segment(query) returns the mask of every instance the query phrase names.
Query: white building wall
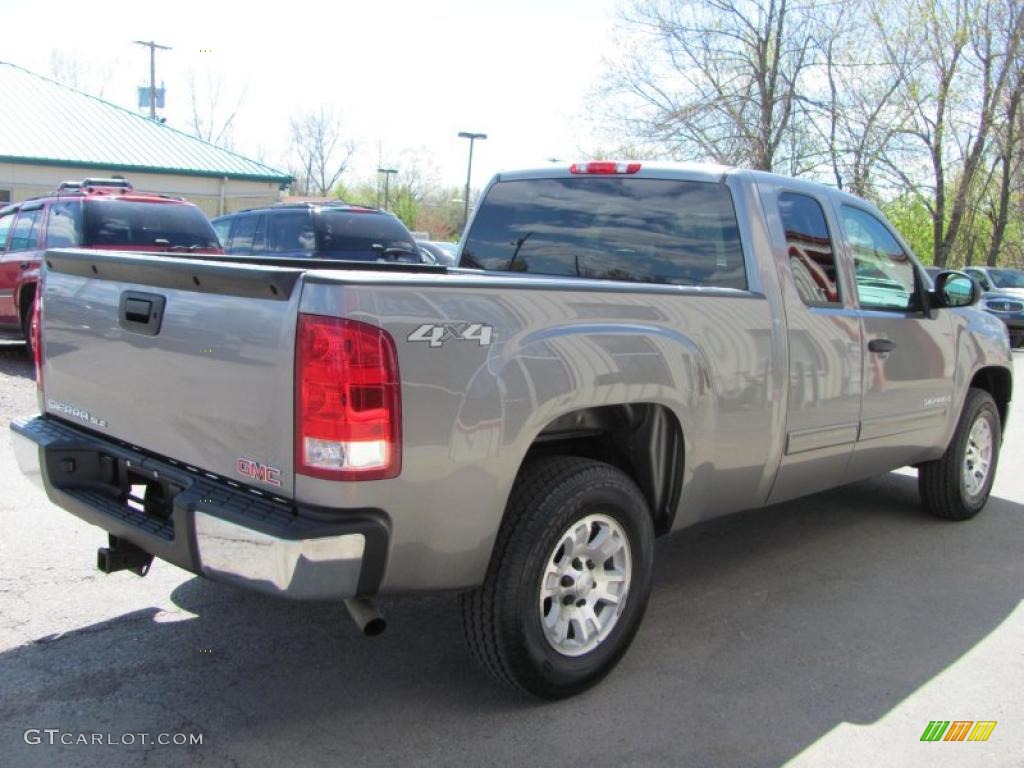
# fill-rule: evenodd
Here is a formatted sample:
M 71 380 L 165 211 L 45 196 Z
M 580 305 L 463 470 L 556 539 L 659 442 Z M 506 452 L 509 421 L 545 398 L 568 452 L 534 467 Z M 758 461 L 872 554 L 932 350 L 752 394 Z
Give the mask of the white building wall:
M 272 204 L 279 201 L 281 194 L 277 183 L 227 179 L 186 175 L 130 172 L 107 169 L 92 169 L 0 162 L 0 200 L 5 190 L 13 202 L 55 191 L 60 182 L 67 180 L 79 180 L 89 177 L 101 177 L 124 176 L 139 192 L 151 192 L 182 197 L 201 207 L 208 216 Z

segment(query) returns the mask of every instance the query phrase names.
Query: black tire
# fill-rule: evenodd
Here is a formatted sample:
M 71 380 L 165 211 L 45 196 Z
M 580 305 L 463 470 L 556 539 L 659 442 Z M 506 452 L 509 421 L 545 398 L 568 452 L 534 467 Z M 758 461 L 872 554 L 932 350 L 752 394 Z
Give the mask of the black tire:
M 21 311 L 21 329 L 23 337 L 25 341 L 25 353 L 29 359 L 33 359 L 32 322 L 34 315 L 34 305 L 35 297 L 33 292 L 30 297 L 27 307 L 23 307 Z
M 646 501 L 634 482 L 618 468 L 599 462 L 575 457 L 553 457 L 536 460 L 523 467 L 515 483 L 483 586 L 461 596 L 464 629 L 470 651 L 479 664 L 499 682 L 545 699 L 559 699 L 579 693 L 600 681 L 625 654 L 641 622 L 651 589 L 654 535 L 651 515 Z M 574 522 L 596 512 L 608 516 L 623 530 L 628 543 L 632 564 L 628 589 L 621 612 L 597 647 L 579 656 L 562 655 L 545 637 L 539 606 L 541 579 L 562 535 Z
M 972 388 L 968 391 L 955 433 L 944 455 L 936 460 L 924 463 L 919 467 L 919 491 L 925 509 L 934 516 L 950 520 L 964 520 L 972 518 L 984 507 L 990 494 L 997 466 L 1001 439 L 1001 421 L 995 402 L 987 391 Z M 987 476 L 981 487 L 973 494 L 968 493 L 963 476 L 964 461 L 971 431 L 978 419 L 986 419 L 991 430 L 992 446 L 992 455 Z

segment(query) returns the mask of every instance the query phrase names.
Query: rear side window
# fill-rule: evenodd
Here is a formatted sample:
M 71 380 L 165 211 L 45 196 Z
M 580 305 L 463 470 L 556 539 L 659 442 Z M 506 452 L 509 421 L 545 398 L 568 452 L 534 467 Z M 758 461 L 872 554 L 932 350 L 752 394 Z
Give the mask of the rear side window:
M 392 258 L 408 261 L 420 261 L 419 251 L 406 227 L 396 218 L 390 215 L 373 212 L 322 209 L 317 216 L 317 229 L 318 251 L 326 256 L 346 260 L 373 260 Z M 393 249 L 392 253 L 388 254 L 388 249 Z M 403 259 L 400 254 L 407 254 Z
M 85 243 L 94 246 L 140 246 L 165 245 L 187 248 L 210 248 L 218 246 L 217 238 L 209 221 L 199 208 L 189 205 L 174 203 L 152 203 L 111 200 L 92 200 L 85 205 L 84 222 Z
M 5 250 L 5 248 L 10 230 L 15 218 L 15 213 L 11 212 L 0 216 L 0 251 Z
M 316 241 L 311 212 L 306 211 L 297 211 L 271 214 L 267 217 L 266 250 L 268 254 L 286 255 L 291 254 L 295 255 L 312 254 L 316 247 Z
M 33 250 L 39 247 L 41 225 L 43 211 L 40 207 L 29 211 L 21 210 L 12 229 L 8 251 L 19 251 Z
M 230 245 L 227 253 L 237 255 L 249 255 L 259 216 L 253 215 L 240 217 L 235 220 L 234 227 L 231 234 Z
M 824 213 L 818 201 L 807 195 L 785 192 L 778 196 L 778 208 L 785 233 L 790 267 L 797 290 L 804 303 L 810 306 L 832 305 L 840 303 L 840 294 L 835 255 Z
M 499 182 L 491 187 L 476 216 L 463 251 L 461 266 L 491 270 L 666 284 L 722 287 L 744 289 L 747 284 L 736 216 L 729 191 L 724 185 L 704 182 L 590 177 Z
M 51 204 L 46 227 L 46 244 L 47 248 L 72 247 L 80 244 L 81 206 L 79 202 L 63 202 Z

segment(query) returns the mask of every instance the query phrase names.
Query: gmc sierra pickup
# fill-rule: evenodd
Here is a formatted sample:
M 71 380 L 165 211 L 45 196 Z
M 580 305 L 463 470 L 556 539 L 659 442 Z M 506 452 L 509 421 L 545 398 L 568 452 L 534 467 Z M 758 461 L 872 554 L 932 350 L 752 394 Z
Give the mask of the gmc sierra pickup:
M 903 240 L 871 204 L 827 187 L 768 174 L 716 167 L 597 162 L 497 175 L 485 190 L 460 247 L 460 267 L 131 254 L 59 249 L 46 253 L 37 349 L 40 415 L 11 423 L 19 464 L 55 504 L 108 532 L 99 567 L 145 573 L 155 556 L 200 575 L 291 598 L 343 601 L 368 633 L 383 628 L 372 597 L 383 593 L 459 590 L 469 650 L 497 680 L 546 698 L 569 696 L 599 681 L 625 652 L 641 621 L 650 590 L 654 538 L 712 517 L 809 494 L 906 465 L 917 466 L 923 506 L 938 517 L 959 521 L 976 515 L 990 494 L 1011 394 L 1011 360 L 1005 326 L 973 305 L 978 289 L 963 273 L 943 273 L 931 285 Z

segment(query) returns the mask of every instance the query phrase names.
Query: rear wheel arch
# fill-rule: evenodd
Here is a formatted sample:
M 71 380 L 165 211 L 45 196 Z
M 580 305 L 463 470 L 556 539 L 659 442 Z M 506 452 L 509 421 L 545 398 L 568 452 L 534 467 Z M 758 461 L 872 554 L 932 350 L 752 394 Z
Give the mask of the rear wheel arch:
M 550 421 L 535 437 L 520 465 L 519 472 L 529 462 L 545 456 L 573 456 L 598 460 L 620 469 L 636 483 L 644 496 L 651 511 L 656 532 L 660 534 L 671 530 L 681 494 L 685 453 L 684 433 L 678 418 L 668 407 L 655 403 L 631 403 L 605 406 L 594 406 L 573 410 Z

